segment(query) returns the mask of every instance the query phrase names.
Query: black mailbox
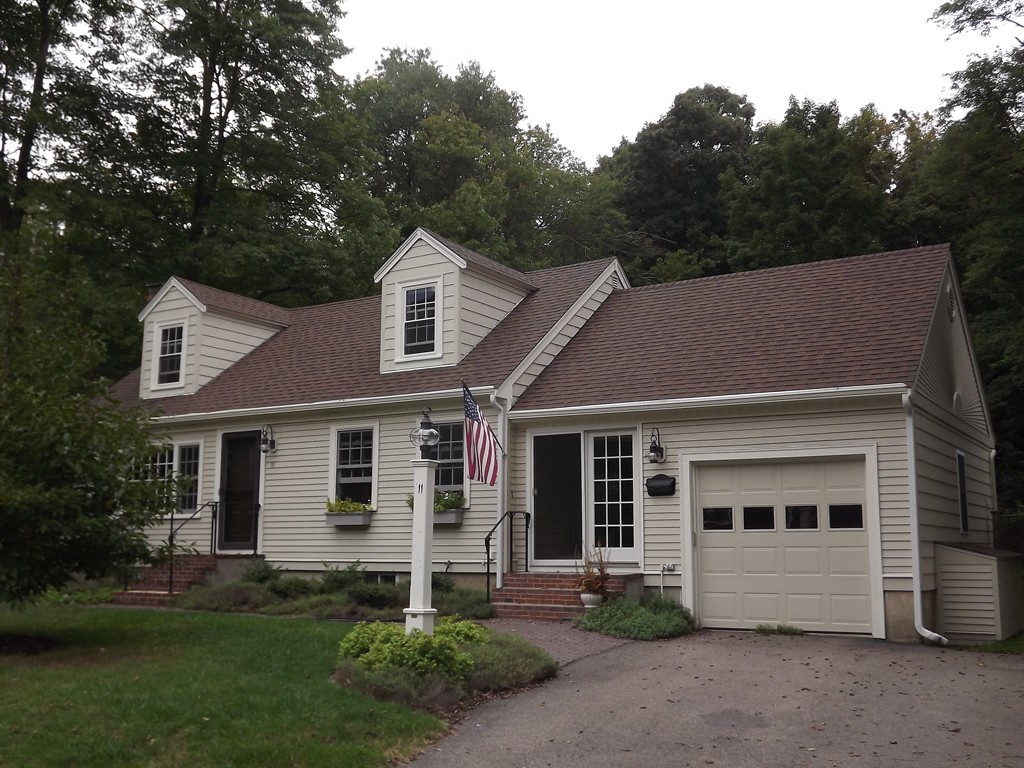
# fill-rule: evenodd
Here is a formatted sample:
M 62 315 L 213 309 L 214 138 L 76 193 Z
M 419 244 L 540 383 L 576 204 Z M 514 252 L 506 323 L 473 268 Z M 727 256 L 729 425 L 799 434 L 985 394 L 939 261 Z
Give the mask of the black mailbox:
M 663 474 L 658 474 L 646 479 L 646 485 L 647 491 L 649 496 L 670 496 L 674 495 L 676 487 L 676 478 Z

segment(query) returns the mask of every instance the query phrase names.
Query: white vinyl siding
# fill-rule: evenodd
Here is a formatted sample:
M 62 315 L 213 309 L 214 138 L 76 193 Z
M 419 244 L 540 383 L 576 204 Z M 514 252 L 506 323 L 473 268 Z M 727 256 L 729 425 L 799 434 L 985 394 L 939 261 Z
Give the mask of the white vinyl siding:
M 492 330 L 506 317 L 525 296 L 525 291 L 517 287 L 512 287 L 491 276 L 479 274 L 468 269 L 462 271 L 460 275 L 461 283 L 459 293 L 461 302 L 459 314 L 459 360 L 464 357 Z
M 202 330 L 200 338 L 198 385 L 202 386 L 270 338 L 280 329 L 245 321 L 208 311 L 203 317 Z
M 140 376 L 140 397 L 144 399 L 177 395 L 194 392 L 197 387 L 197 360 L 195 340 L 201 329 L 200 314 L 194 305 L 177 289 L 171 289 L 146 318 L 143 330 L 143 345 Z M 181 363 L 181 376 L 179 381 L 162 385 L 158 384 L 158 367 L 163 329 L 178 326 L 184 328 Z
M 213 490 L 217 487 L 213 480 L 216 436 L 193 431 L 183 432 L 170 435 L 176 469 L 182 459 L 187 457 L 190 448 L 194 447 L 198 449 L 199 472 L 196 485 L 196 503 L 201 510 L 191 521 L 185 522 L 194 509 L 175 511 L 175 527 L 181 526 L 176 535 L 176 543 L 181 546 L 194 548 L 199 553 L 209 553 L 210 532 L 213 516 L 203 505 L 216 498 Z M 170 518 L 167 517 L 145 531 L 147 539 L 153 547 L 167 541 L 170 530 Z M 182 448 L 186 449 L 183 455 Z

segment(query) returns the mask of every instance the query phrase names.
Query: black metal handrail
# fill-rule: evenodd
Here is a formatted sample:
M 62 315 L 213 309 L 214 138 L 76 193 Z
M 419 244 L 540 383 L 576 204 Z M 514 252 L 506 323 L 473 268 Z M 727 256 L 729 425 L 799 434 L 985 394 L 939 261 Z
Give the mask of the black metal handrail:
M 184 520 L 175 527 L 175 516 L 173 507 L 170 516 L 170 524 L 168 540 L 168 577 L 169 581 L 168 593 L 173 595 L 174 575 L 174 560 L 175 538 L 179 530 L 201 513 L 205 509 L 209 509 L 211 513 L 211 524 L 210 553 L 214 552 L 217 513 L 219 506 L 219 501 L 213 500 L 203 504 L 195 510 Z
M 486 600 L 490 604 L 490 578 L 491 572 L 490 565 L 491 561 L 490 552 L 491 539 L 494 533 L 506 519 L 513 520 L 516 515 L 522 515 L 525 520 L 524 561 L 524 571 L 529 572 L 529 533 L 531 518 L 531 513 L 523 511 L 508 510 L 497 521 L 485 537 L 486 589 Z M 509 535 L 509 563 L 513 562 L 514 530 Z

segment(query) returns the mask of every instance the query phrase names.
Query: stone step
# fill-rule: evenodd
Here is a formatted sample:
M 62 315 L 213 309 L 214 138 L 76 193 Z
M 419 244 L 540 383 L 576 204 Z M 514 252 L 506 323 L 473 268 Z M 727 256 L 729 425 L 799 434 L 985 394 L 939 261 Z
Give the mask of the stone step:
M 559 621 L 573 618 L 583 613 L 585 609 L 577 597 L 577 603 L 573 605 L 518 604 L 508 603 L 497 603 L 493 604 L 496 616 L 502 618 L 516 618 L 551 621 Z

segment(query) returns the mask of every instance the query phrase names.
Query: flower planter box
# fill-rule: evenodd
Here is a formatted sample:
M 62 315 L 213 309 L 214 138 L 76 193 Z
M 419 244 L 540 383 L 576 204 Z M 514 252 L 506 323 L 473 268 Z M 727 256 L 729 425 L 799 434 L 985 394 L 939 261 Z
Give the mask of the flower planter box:
M 465 509 L 448 509 L 434 512 L 434 518 L 433 522 L 435 526 L 441 525 L 446 526 L 460 525 L 462 523 Z
M 325 513 L 326 523 L 333 526 L 368 526 L 371 522 L 373 512 L 363 512 L 359 513 Z

